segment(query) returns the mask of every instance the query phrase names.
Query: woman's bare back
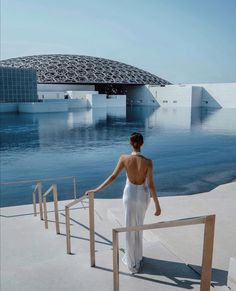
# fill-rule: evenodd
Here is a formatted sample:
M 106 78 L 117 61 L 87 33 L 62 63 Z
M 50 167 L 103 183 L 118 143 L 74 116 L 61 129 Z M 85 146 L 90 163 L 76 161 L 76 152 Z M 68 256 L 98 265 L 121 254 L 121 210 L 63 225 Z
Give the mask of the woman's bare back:
M 148 171 L 151 165 L 151 160 L 148 159 L 141 155 L 125 155 L 121 158 L 123 158 L 124 167 L 125 167 L 127 175 L 128 178 L 131 183 L 140 185 L 144 183 L 146 179 Z
M 87 196 L 91 193 L 96 193 L 103 189 L 113 182 L 121 172 L 121 171 L 125 169 L 128 178 L 131 183 L 138 185 L 143 185 L 147 180 L 147 185 L 156 207 L 155 215 L 157 216 L 161 214 L 161 210 L 156 191 L 155 186 L 153 174 L 153 164 L 152 160 L 148 159 L 141 155 L 140 149 L 143 144 L 143 136 L 139 133 L 135 133 L 137 132 L 131 134 L 130 140 L 130 144 L 133 148 L 132 155 L 121 155 L 121 156 L 112 174 L 101 184 L 97 188 L 86 191 Z

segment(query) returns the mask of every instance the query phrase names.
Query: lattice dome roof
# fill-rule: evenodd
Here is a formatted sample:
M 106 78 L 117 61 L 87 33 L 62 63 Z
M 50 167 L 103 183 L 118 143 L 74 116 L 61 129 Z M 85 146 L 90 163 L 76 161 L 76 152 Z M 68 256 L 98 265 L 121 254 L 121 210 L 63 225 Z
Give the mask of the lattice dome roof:
M 169 82 L 141 69 L 119 62 L 107 59 L 95 57 L 78 55 L 71 55 L 53 54 L 51 55 L 39 55 L 13 58 L 1 61 L 1 66 L 21 68 L 32 68 L 37 69 L 38 83 L 65 84 L 65 83 L 72 84 L 107 84 L 111 83 L 116 84 L 140 84 L 161 85 L 170 84 Z

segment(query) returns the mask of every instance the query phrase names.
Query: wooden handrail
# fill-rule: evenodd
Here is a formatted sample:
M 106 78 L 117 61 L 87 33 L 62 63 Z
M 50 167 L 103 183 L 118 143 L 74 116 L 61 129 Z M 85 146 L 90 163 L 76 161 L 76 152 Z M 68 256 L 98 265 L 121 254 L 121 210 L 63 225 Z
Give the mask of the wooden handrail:
M 71 243 L 70 224 L 70 208 L 77 204 L 77 203 L 81 202 L 85 199 L 89 198 L 89 221 L 90 241 L 90 263 L 91 267 L 95 267 L 95 239 L 94 220 L 94 193 L 90 193 L 89 195 L 84 195 L 78 199 L 76 199 L 65 206 L 65 210 L 66 228 L 66 240 L 67 254 L 71 254 Z
M 82 201 L 83 201 L 83 200 L 88 198 L 88 195 L 84 195 L 79 198 L 74 200 L 65 206 L 66 207 L 70 208 L 71 207 Z
M 43 197 L 46 197 L 53 189 L 54 185 L 51 185 L 47 191 L 43 194 Z
M 203 291 L 207 290 L 206 291 L 210 290 L 211 279 L 212 267 L 213 249 L 214 241 L 215 221 L 215 215 L 210 215 L 206 217 L 204 232 L 203 250 L 202 261 L 201 279 L 200 290 Z
M 43 220 L 43 215 L 42 198 L 42 182 L 40 181 L 41 182 L 37 182 L 37 183 L 34 190 L 32 195 L 33 197 L 33 202 L 34 216 L 37 216 L 37 212 L 36 199 L 36 192 L 38 192 L 39 209 L 40 213 L 40 219 Z
M 205 216 L 195 217 L 175 220 L 169 221 L 165 221 L 156 223 L 137 226 L 131 227 L 127 227 L 117 228 L 112 230 L 113 246 L 113 291 L 119 291 L 119 238 L 118 236 L 120 232 L 128 232 L 146 230 L 150 229 L 165 228 L 181 226 L 201 224 L 205 224 L 204 235 L 203 249 L 202 264 L 201 278 L 200 289 L 202 291 L 210 291 L 212 265 L 213 247 L 214 239 L 215 219 L 215 215 L 209 215 Z
M 136 226 L 130 227 L 126 227 L 118 228 L 114 229 L 114 231 L 119 232 L 128 232 L 145 230 L 152 229 L 161 228 L 165 228 L 181 226 L 190 225 L 206 223 L 205 222 L 207 216 L 201 216 L 203 217 L 198 217 L 186 218 L 170 221 L 165 221 L 151 224 Z
M 53 193 L 54 209 L 55 216 L 56 232 L 58 234 L 60 234 L 59 218 L 58 205 L 58 199 L 57 186 L 58 185 L 54 184 L 49 187 L 49 188 L 43 195 L 43 200 L 44 212 L 45 228 L 48 229 L 48 224 L 47 209 L 47 205 L 46 198 L 48 194 Z

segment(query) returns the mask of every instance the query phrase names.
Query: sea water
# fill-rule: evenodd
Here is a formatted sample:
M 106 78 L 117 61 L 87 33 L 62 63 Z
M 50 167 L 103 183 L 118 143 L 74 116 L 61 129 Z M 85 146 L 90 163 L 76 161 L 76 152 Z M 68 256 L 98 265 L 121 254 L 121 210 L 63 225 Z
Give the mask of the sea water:
M 143 155 L 153 160 L 154 166 L 154 177 L 157 191 L 159 196 L 175 195 L 186 195 L 208 191 L 223 183 L 227 183 L 236 177 L 236 109 L 217 109 L 162 108 L 143 107 L 83 109 L 66 113 L 24 114 L 9 113 L 0 115 L 1 159 L 1 183 L 27 180 L 54 179 L 43 183 L 43 190 L 47 190 L 52 182 L 57 183 L 59 199 L 71 199 L 75 196 L 72 179 L 59 179 L 59 177 L 76 176 L 76 197 L 80 196 L 87 190 L 97 186 L 112 173 L 121 154 L 129 154 L 131 150 L 129 143 L 129 137 L 132 132 L 137 131 L 142 133 L 145 141 L 142 150 Z M 32 203 L 32 192 L 35 186 L 35 181 L 24 184 L 1 185 L 1 206 L 18 205 Z M 96 195 L 97 198 L 121 198 L 125 181 L 125 176 L 123 172 L 114 183 Z

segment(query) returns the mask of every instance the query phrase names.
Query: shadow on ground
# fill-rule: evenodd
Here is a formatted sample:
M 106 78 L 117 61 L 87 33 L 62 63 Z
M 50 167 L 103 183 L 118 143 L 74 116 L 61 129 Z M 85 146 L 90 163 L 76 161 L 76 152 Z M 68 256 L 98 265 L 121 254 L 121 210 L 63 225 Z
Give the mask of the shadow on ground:
M 154 282 L 161 285 L 166 286 L 170 286 L 189 290 L 194 289 L 194 285 L 200 285 L 200 275 L 197 271 L 197 269 L 200 273 L 201 267 L 192 265 L 190 266 L 183 263 L 155 259 L 144 257 L 144 267 L 140 273 L 135 275 L 121 271 L 119 275 L 129 276 L 138 279 Z M 226 284 L 227 278 L 227 272 L 223 270 L 213 269 L 212 285 L 217 286 L 221 286 Z M 96 266 L 96 268 L 105 271 L 111 272 L 114 270 L 107 268 L 100 266 Z
M 120 274 L 127 276 L 131 276 L 136 278 L 154 282 L 165 285 L 173 286 L 186 289 L 193 289 L 195 285 L 199 285 L 200 283 L 201 267 L 196 265 L 192 265 L 178 262 L 162 260 L 145 257 L 143 258 L 144 266 L 141 273 L 134 275 L 121 271 Z M 213 268 L 212 271 L 212 286 L 221 286 L 226 285 L 227 281 L 227 271 Z M 112 246 L 112 241 L 100 234 L 95 232 L 96 236 L 103 240 L 101 241 L 96 241 L 96 243 L 106 244 Z M 71 221 L 79 225 L 88 230 L 90 228 L 74 219 L 70 218 Z M 96 268 L 106 271 L 112 272 L 114 270 L 100 266 L 96 266 Z M 89 241 L 89 239 L 73 236 L 75 238 Z M 124 248 L 119 250 L 124 253 Z M 165 276 L 167 280 L 162 280 Z M 158 279 L 158 276 L 162 278 L 162 279 Z

